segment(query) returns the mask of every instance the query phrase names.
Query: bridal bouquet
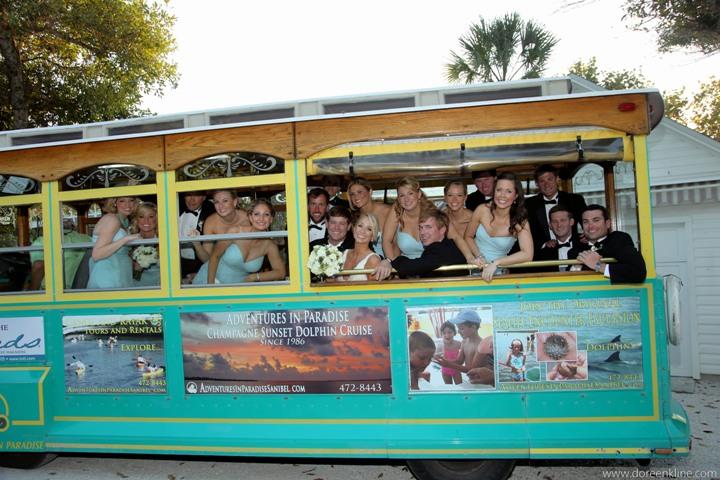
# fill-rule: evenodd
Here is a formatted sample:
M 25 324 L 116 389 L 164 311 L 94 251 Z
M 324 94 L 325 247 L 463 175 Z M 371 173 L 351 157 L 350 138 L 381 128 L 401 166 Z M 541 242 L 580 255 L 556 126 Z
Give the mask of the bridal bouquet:
M 339 248 L 329 245 L 318 245 L 320 246 L 315 246 L 310 254 L 308 262 L 308 267 L 313 274 L 323 277 L 328 277 L 336 275 L 342 268 L 342 253 L 337 249 Z

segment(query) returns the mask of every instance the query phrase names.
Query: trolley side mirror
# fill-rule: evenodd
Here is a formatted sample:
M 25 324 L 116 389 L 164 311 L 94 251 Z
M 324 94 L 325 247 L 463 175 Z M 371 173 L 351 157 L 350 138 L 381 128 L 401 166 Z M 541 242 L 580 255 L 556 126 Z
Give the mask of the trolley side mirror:
M 665 314 L 668 339 L 672 345 L 678 345 L 680 342 L 680 324 L 681 320 L 680 299 L 680 294 L 683 284 L 679 276 L 671 274 L 663 276 L 663 281 L 665 301 Z

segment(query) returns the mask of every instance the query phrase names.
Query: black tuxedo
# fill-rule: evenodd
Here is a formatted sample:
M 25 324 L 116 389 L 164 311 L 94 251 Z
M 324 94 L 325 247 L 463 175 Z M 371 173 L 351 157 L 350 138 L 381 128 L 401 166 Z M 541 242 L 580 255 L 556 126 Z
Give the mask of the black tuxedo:
M 528 220 L 530 227 L 534 245 L 534 259 L 539 260 L 538 255 L 543 244 L 551 239 L 546 209 L 543 195 L 540 193 L 532 197 L 526 199 L 525 204 L 528 214 Z M 571 211 L 575 220 L 575 228 L 578 232 L 582 232 L 582 212 L 586 209 L 586 204 L 584 199 L 581 195 L 577 194 L 559 191 L 556 199 L 559 205 L 563 205 Z
M 216 212 L 214 205 L 210 200 L 205 200 L 202 204 L 199 211 L 198 216 L 197 230 L 202 234 L 204 229 L 204 223 L 209 216 Z M 183 277 L 191 273 L 195 273 L 199 270 L 203 263 L 197 257 L 193 259 L 183 258 L 181 256 L 181 271 Z M 181 216 L 188 211 L 186 208 L 182 208 L 180 214 Z
M 475 209 L 480 205 L 486 203 L 490 201 L 492 197 L 487 197 L 478 190 L 468 195 L 466 198 L 465 207 L 474 212 Z
M 424 247 L 421 257 L 414 259 L 410 259 L 404 256 L 400 256 L 390 262 L 401 277 L 418 276 L 430 277 L 441 276 L 455 276 L 462 273 L 460 271 L 438 272 L 433 272 L 437 267 L 448 265 L 463 264 L 467 263 L 466 259 L 453 240 L 445 238 L 442 241 L 433 243 Z
M 560 260 L 559 255 L 559 249 L 556 245 L 555 247 L 545 247 L 536 252 L 534 259 L 539 261 Z M 573 233 L 568 241 L 571 242 L 571 246 L 568 252 L 568 258 L 571 258 L 570 253 L 574 247 L 575 249 L 580 245 L 579 236 Z M 531 270 L 538 272 L 550 272 L 559 271 L 559 266 L 548 266 L 534 269 Z
M 348 233 L 343 242 L 337 247 L 340 252 L 350 249 L 354 248 L 354 238 L 351 232 Z M 324 238 L 320 239 L 310 242 L 309 247 L 310 253 L 315 246 L 321 246 L 329 244 L 328 240 L 327 231 Z
M 604 240 L 595 244 L 596 251 L 604 258 L 614 257 L 618 262 L 609 264 L 610 283 L 640 283 L 644 281 L 646 277 L 646 268 L 644 260 L 640 252 L 636 249 L 632 239 L 626 232 L 615 231 L 608 234 Z M 590 244 L 581 244 L 577 247 L 572 248 L 568 253 L 568 258 L 576 259 L 580 252 L 590 249 Z M 583 269 L 588 269 L 584 265 Z

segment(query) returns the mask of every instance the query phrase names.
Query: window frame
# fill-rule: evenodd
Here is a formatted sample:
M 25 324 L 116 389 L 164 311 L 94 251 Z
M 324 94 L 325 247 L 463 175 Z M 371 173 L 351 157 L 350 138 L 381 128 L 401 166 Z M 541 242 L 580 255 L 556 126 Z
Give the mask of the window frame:
M 54 239 L 49 235 L 50 231 L 49 226 L 51 212 L 50 208 L 49 189 L 46 182 L 40 182 L 40 193 L 0 196 L 0 206 L 9 207 L 40 205 L 43 219 L 42 228 L 42 236 L 46 239 L 50 237 L 50 241 L 44 241 L 42 249 L 44 262 L 45 290 L 30 290 L 12 291 L 5 293 L 0 293 L 0 304 L 10 304 L 29 301 L 46 301 L 51 300 L 54 286 L 53 281 L 53 267 L 52 262 L 47 262 L 48 258 L 52 259 L 52 248 Z M 23 252 L 40 251 L 36 247 L 30 245 L 14 247 L 18 250 L 9 250 L 5 253 L 15 251 Z
M 125 289 L 104 291 L 96 290 L 69 290 L 65 289 L 62 267 L 63 254 L 62 235 L 62 222 L 60 217 L 52 219 L 53 237 L 61 240 L 57 242 L 56 254 L 53 259 L 53 268 L 55 277 L 54 292 L 58 300 L 110 300 L 127 299 L 127 292 L 133 292 L 133 297 L 137 299 L 149 299 L 164 298 L 168 296 L 169 289 L 168 282 L 168 256 L 159 255 L 159 266 L 161 274 L 160 288 L 148 288 L 136 287 Z M 51 182 L 52 194 L 58 209 L 54 216 L 61 215 L 63 203 L 84 200 L 97 200 L 114 197 L 138 197 L 144 195 L 155 195 L 158 211 L 158 238 L 157 245 L 160 250 L 167 249 L 167 219 L 164 198 L 166 172 L 156 171 L 156 183 L 131 186 L 113 187 L 94 189 L 59 191 L 59 181 Z
M 282 187 L 285 191 L 287 228 L 283 236 L 287 240 L 288 264 L 288 280 L 256 283 L 245 285 L 234 284 L 226 286 L 194 286 L 181 284 L 180 267 L 180 239 L 177 220 L 174 224 L 175 228 L 170 229 L 168 237 L 170 248 L 171 279 L 170 280 L 171 296 L 180 298 L 197 297 L 275 294 L 299 293 L 301 283 L 298 265 L 299 259 L 297 254 L 298 231 L 294 228 L 298 223 L 297 182 L 293 181 L 296 177 L 298 168 L 301 163 L 292 159 L 284 159 L 285 171 L 281 173 L 200 180 L 176 181 L 175 171 L 167 171 L 168 198 L 168 218 L 178 219 L 180 194 L 189 191 L 205 191 L 272 186 Z

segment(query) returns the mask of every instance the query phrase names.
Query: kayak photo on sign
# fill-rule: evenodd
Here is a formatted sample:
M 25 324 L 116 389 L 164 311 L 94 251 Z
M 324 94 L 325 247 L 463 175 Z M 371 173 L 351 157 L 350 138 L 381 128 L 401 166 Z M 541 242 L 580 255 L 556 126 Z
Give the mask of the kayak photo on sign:
M 166 366 L 164 348 L 163 319 L 161 314 L 116 314 L 116 315 L 63 316 L 63 326 L 66 393 L 166 393 Z
M 392 393 L 387 307 L 336 308 L 320 309 L 181 313 L 181 321 L 185 391 L 189 394 L 283 393 L 382 394 Z

